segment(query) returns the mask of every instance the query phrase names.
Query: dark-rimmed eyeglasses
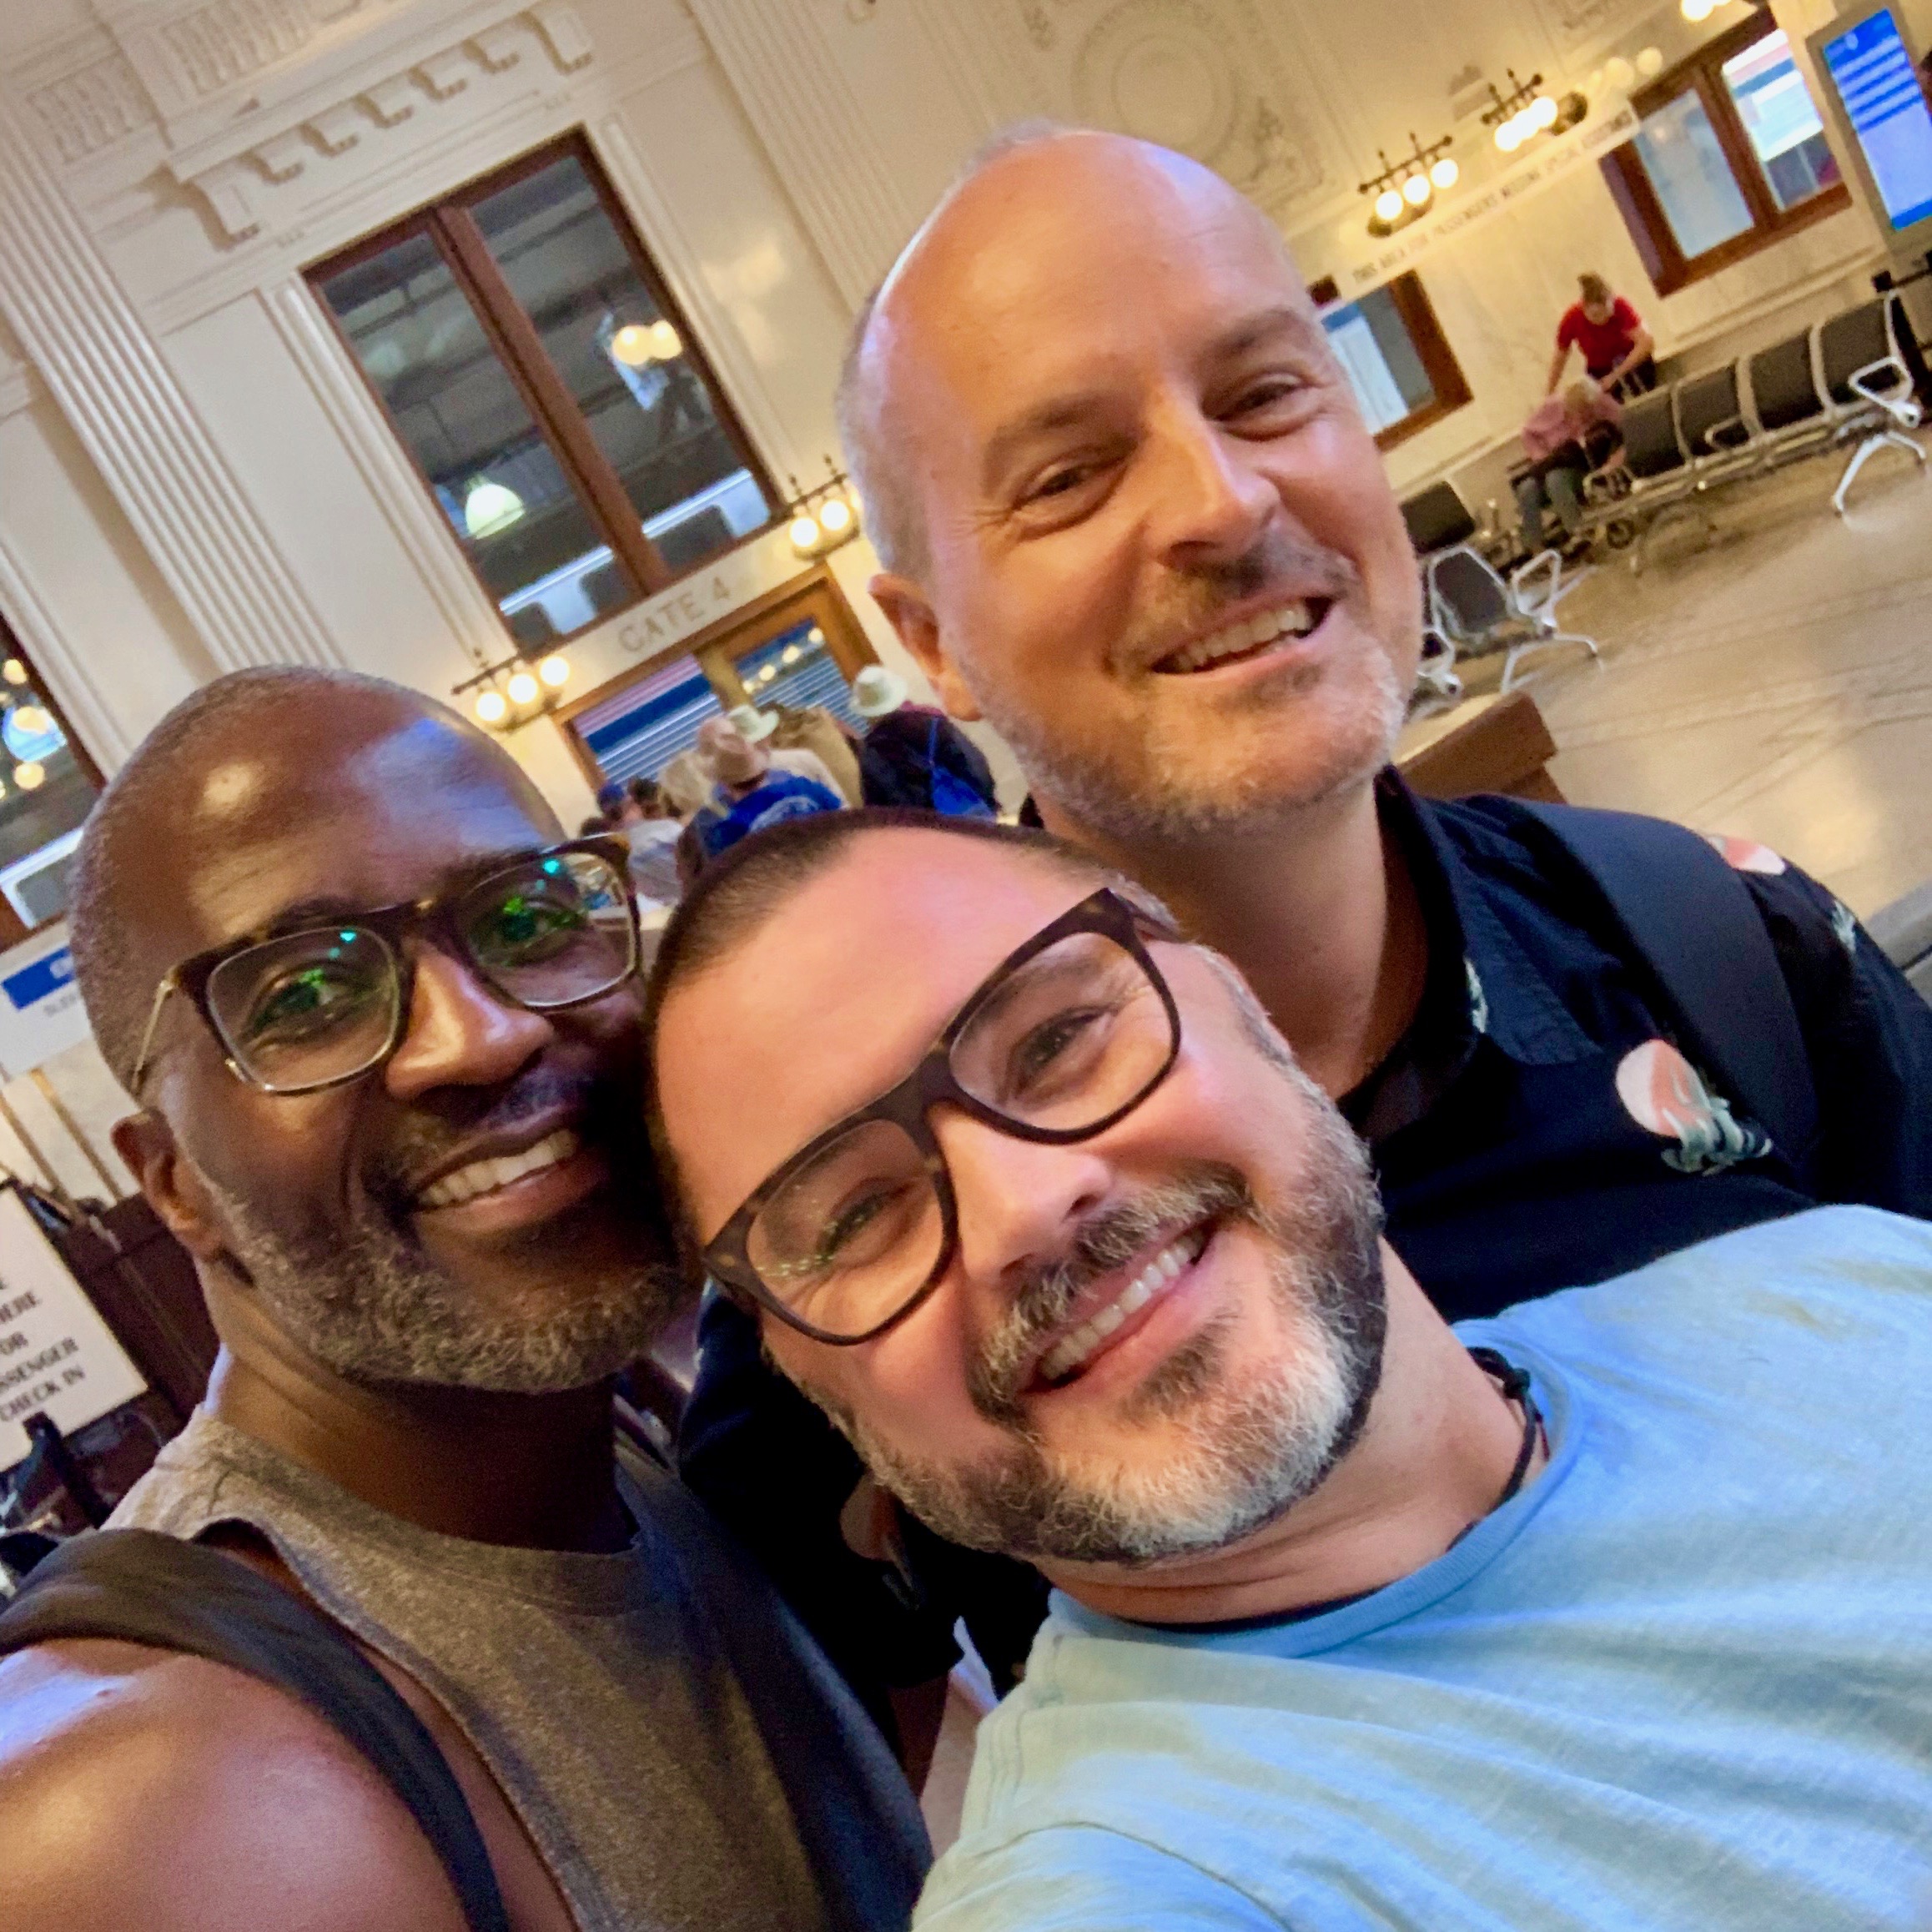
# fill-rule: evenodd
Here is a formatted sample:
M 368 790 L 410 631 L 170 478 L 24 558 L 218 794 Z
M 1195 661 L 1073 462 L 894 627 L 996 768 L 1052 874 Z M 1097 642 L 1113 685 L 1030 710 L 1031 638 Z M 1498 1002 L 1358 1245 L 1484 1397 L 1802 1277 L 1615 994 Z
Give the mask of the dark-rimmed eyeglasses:
M 950 1266 L 958 1242 L 956 1192 L 928 1113 L 944 1103 L 1013 1138 L 1048 1144 L 1072 1144 L 1103 1134 L 1147 1099 L 1175 1064 L 1181 1024 L 1175 999 L 1142 940 L 1177 936 L 1105 888 L 1064 913 L 1009 956 L 983 982 L 904 1081 L 824 1131 L 772 1173 L 704 1247 L 703 1263 L 719 1282 L 815 1341 L 843 1346 L 870 1341 L 904 1318 L 933 1292 Z
M 640 950 L 621 843 L 595 837 L 548 847 L 430 897 L 246 937 L 179 961 L 158 985 L 129 1086 L 137 1095 L 152 1061 L 156 1030 L 167 999 L 177 991 L 189 999 L 221 1046 L 228 1069 L 244 1083 L 276 1094 L 309 1094 L 355 1080 L 385 1064 L 402 1042 L 410 1008 L 415 936 L 428 932 L 506 1004 L 542 1013 L 571 1008 L 605 995 L 636 972 Z

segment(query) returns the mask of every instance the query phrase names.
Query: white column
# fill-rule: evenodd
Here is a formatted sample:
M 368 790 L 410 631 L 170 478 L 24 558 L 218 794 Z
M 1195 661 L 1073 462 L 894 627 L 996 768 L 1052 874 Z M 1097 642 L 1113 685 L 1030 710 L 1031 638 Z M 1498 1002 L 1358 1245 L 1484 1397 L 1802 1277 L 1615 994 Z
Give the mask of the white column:
M 810 8 L 794 0 L 691 0 L 693 13 L 843 295 L 855 309 L 885 272 L 926 211 L 903 195 L 868 133 L 868 118 L 821 37 Z
M 0 111 L 0 308 L 215 661 L 225 669 L 271 663 L 340 664 L 341 655 L 74 209 L 10 111 Z

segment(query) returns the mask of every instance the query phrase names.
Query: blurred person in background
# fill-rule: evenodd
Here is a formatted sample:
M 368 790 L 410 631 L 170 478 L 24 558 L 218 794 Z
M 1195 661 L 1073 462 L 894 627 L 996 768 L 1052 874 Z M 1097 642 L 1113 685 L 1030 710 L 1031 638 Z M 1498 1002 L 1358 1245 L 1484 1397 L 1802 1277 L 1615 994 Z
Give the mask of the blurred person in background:
M 863 668 L 853 684 L 853 710 L 868 723 L 859 759 L 866 805 L 934 810 L 948 816 L 994 817 L 998 814 L 993 775 L 985 757 L 962 730 L 937 708 L 911 704 L 904 681 L 882 666 Z
M 1572 346 L 1581 350 L 1587 375 L 1605 389 L 1624 396 L 1655 387 L 1654 340 L 1634 308 L 1625 298 L 1613 294 L 1606 279 L 1592 271 L 1578 275 L 1580 297 L 1560 319 L 1547 392 L 1553 395 L 1558 387 Z
M 772 752 L 765 744 L 777 721 L 747 705 L 706 720 L 698 732 L 697 751 L 713 782 L 712 793 L 687 828 L 702 859 L 712 859 L 753 832 L 803 813 L 843 809 L 845 802 L 832 776 L 815 754 L 800 750 Z
M 1521 439 L 1530 468 L 1515 478 L 1513 486 L 1521 516 L 1522 546 L 1532 556 L 1546 546 L 1545 510 L 1552 511 L 1562 531 L 1567 552 L 1577 547 L 1583 479 L 1598 464 L 1592 453 L 1601 447 L 1607 460 L 1616 460 L 1609 447 L 1622 414 L 1619 404 L 1596 383 L 1585 378 L 1546 398 L 1526 420 Z

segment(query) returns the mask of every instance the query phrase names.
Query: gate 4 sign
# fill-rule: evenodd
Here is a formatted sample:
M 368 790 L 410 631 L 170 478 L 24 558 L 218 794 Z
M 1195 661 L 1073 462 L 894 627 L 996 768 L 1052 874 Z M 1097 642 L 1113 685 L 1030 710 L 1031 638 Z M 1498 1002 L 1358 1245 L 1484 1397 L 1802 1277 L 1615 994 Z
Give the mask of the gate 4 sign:
M 8 1469 L 26 1458 L 33 1446 L 23 1423 L 35 1411 L 47 1412 L 63 1433 L 71 1433 L 144 1391 L 145 1383 L 14 1188 L 0 1186 L 0 1470 Z

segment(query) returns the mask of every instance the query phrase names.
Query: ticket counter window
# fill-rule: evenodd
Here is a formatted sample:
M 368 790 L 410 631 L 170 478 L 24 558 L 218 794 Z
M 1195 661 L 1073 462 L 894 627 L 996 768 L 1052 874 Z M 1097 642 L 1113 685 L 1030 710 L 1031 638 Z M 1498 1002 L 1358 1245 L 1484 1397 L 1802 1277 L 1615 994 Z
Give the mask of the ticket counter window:
M 528 652 L 586 629 L 769 526 L 780 501 L 725 402 L 697 344 L 581 139 L 574 136 L 517 162 L 310 270 L 309 279 L 512 636 Z
M 23 652 L 0 623 L 0 950 L 63 914 L 68 909 L 69 876 L 82 827 L 100 787 L 99 773 L 70 737 L 58 708 L 46 694 Z

